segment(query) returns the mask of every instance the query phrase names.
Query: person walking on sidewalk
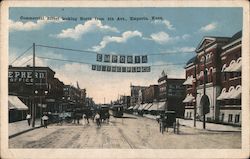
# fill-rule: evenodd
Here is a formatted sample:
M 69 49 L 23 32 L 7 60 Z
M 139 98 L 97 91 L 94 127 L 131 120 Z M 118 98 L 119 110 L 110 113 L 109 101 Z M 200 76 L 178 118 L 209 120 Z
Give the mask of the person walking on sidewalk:
M 29 113 L 27 113 L 26 118 L 27 121 L 29 126 L 30 126 L 31 116 Z
M 49 119 L 46 113 L 45 112 L 42 118 L 44 126 L 44 128 L 47 128 L 48 123 L 48 119 Z

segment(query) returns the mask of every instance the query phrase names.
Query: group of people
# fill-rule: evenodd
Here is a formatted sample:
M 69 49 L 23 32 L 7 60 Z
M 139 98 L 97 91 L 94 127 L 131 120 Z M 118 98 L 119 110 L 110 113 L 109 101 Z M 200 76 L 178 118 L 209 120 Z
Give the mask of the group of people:
M 49 118 L 46 112 L 44 113 L 43 114 L 43 115 L 41 119 L 42 120 L 42 124 L 44 128 L 47 128 Z M 32 117 L 31 118 L 31 114 L 28 112 L 26 116 L 26 119 L 28 123 L 28 126 L 30 126 Z

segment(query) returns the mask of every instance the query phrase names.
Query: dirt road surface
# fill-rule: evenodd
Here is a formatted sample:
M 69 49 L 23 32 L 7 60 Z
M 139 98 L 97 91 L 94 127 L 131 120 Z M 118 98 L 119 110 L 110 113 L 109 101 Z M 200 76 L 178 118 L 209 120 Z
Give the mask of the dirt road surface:
M 37 129 L 9 139 L 9 148 L 73 148 L 84 149 L 103 148 L 107 149 L 111 148 L 130 149 L 214 149 L 241 148 L 241 132 L 214 132 L 196 129 L 191 127 L 181 126 L 179 135 L 173 133 L 173 128 L 163 134 L 159 133 L 159 124 L 154 120 L 143 117 L 125 114 L 124 118 L 111 118 L 109 123 L 103 123 L 99 128 L 91 120 L 89 125 L 85 124 L 82 120 L 80 125 L 74 124 L 70 124 L 56 125 L 58 124 L 49 125 L 47 129 L 43 128 Z

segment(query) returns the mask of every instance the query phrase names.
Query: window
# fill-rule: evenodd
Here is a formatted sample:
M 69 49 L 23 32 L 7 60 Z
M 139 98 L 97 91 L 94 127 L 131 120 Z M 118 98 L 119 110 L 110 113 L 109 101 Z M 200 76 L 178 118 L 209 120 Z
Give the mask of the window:
M 240 115 L 238 114 L 236 115 L 235 116 L 235 123 L 239 123 L 240 117 Z
M 233 114 L 229 114 L 228 121 L 228 122 L 232 122 L 233 116 Z
M 224 120 L 224 113 L 222 113 L 221 116 L 221 122 L 225 121 Z
M 190 118 L 192 118 L 192 112 L 190 112 Z

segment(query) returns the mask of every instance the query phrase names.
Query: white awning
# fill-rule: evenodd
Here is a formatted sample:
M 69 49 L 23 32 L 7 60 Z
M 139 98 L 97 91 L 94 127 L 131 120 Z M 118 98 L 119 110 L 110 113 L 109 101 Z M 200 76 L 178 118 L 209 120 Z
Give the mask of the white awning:
M 188 103 L 193 102 L 194 98 L 195 99 L 192 95 L 193 94 L 187 94 L 187 95 L 183 101 L 183 103 Z
M 231 95 L 230 98 L 231 99 L 240 99 L 241 97 L 242 92 L 241 87 L 242 86 L 238 85 Z
M 158 105 L 158 110 L 165 110 L 166 107 L 165 106 L 166 102 L 159 102 Z
M 241 87 L 239 84 L 236 88 L 236 90 L 234 86 L 232 86 L 230 87 L 228 92 L 226 92 L 226 88 L 223 88 L 221 93 L 217 98 L 217 100 L 232 99 L 240 99 L 241 97 Z
M 194 80 L 193 76 L 188 76 L 186 80 L 183 84 L 184 85 L 192 85 Z
M 233 68 L 231 68 L 231 71 L 234 72 L 241 72 L 242 68 L 242 63 L 241 58 L 242 57 L 238 58 L 236 63 L 235 64 Z
M 242 66 L 241 57 L 236 60 L 238 61 L 232 60 L 229 65 L 229 66 L 225 68 L 223 72 L 241 72 Z
M 138 108 L 138 110 L 142 110 L 143 108 L 143 104 L 141 104 Z
M 132 108 L 134 109 L 132 110 L 135 110 L 139 108 L 141 106 L 138 104 Z
M 24 110 L 28 110 L 28 107 L 16 96 L 9 95 L 8 98 L 8 108 L 11 109 Z
M 227 96 L 226 88 L 223 88 L 220 95 L 217 97 L 217 100 L 222 100 L 226 98 Z
M 127 109 L 129 110 L 133 109 L 133 106 L 131 106 Z
M 147 110 L 151 111 L 154 110 L 158 110 L 158 102 L 154 102 L 152 106 Z
M 140 106 L 138 109 L 139 110 L 143 110 L 148 104 L 149 103 L 145 103 L 141 105 Z

